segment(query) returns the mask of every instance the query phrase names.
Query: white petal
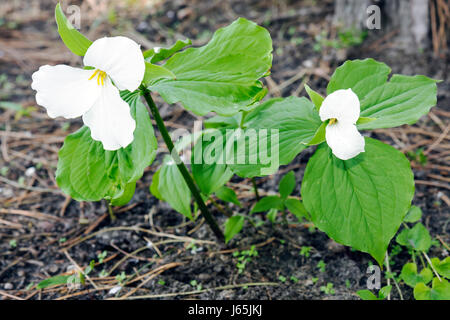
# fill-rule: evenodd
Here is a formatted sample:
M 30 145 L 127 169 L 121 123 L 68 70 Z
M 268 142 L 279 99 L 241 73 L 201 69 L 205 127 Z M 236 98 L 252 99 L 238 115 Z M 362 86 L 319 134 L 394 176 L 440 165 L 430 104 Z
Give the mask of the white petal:
M 54 66 L 44 65 L 32 75 L 32 89 L 37 90 L 36 97 L 37 104 L 46 108 L 49 116 L 53 118 L 60 116 L 67 118 L 72 118 L 79 117 L 91 108 L 100 95 L 100 88 L 95 80 L 88 81 L 94 70 L 85 70 L 64 65 L 58 65 Z
M 129 106 L 125 101 L 121 99 L 118 89 L 114 86 L 109 78 L 105 78 L 105 84 L 102 88 L 101 94 L 99 99 L 89 111 L 83 115 L 83 122 L 91 129 L 91 136 L 94 140 L 101 141 L 105 150 L 116 150 L 120 148 L 128 146 L 133 140 L 133 135 L 136 125 L 135 121 L 131 115 Z
M 350 89 L 345 90 L 338 90 L 327 96 L 323 102 L 320 108 L 319 114 L 322 121 L 324 121 L 328 119 L 335 118 L 339 121 L 344 122 L 355 124 L 359 117 L 360 113 L 360 102 L 357 95 Z
M 327 125 L 326 130 L 326 139 L 327 143 L 332 150 L 333 154 L 338 158 L 342 160 L 347 160 L 352 158 L 358 155 L 359 153 L 364 152 L 365 142 L 364 138 L 358 131 L 356 125 L 338 121 L 336 124 Z
M 91 66 L 106 72 L 111 78 L 120 90 L 128 90 L 133 91 L 137 89 L 141 83 L 143 79 L 145 71 L 145 63 L 143 55 L 138 44 L 129 38 L 119 36 L 117 37 L 105 37 L 94 41 L 87 51 L 83 61 L 86 66 Z

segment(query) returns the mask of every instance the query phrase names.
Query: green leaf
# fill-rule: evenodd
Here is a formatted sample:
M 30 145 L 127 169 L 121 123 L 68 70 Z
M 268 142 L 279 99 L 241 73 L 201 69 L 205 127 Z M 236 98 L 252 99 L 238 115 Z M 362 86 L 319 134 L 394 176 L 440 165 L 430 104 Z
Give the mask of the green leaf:
M 305 89 L 311 100 L 315 106 L 317 110 L 320 110 L 320 108 L 323 102 L 324 98 L 318 93 L 313 90 L 307 85 L 305 83 Z
M 305 149 L 322 123 L 316 110 L 311 102 L 305 98 L 290 97 L 285 99 L 279 98 L 269 100 L 263 103 L 246 116 L 244 123 L 246 130 L 255 130 L 259 134 L 258 143 L 250 144 L 247 140 L 245 150 L 248 150 L 248 158 L 255 157 L 259 160 L 257 164 L 229 164 L 232 171 L 242 177 L 250 177 L 267 175 L 275 173 L 278 169 L 279 165 L 285 165 L 290 163 L 299 153 Z M 260 150 L 259 145 L 267 146 L 269 161 L 263 162 L 265 154 Z M 276 141 L 278 137 L 278 148 L 276 148 Z M 262 129 L 267 129 L 266 135 Z
M 165 63 L 164 67 L 172 71 L 176 76 L 176 80 L 162 79 L 148 88 L 153 91 L 158 92 L 167 103 L 172 104 L 180 101 L 185 108 L 201 115 L 213 111 L 221 115 L 232 115 L 241 110 L 248 110 L 247 106 L 262 98 L 260 94 L 264 89 L 259 79 L 265 76 L 271 67 L 272 59 L 272 41 L 267 30 L 243 18 L 240 18 L 227 27 L 217 30 L 209 43 L 201 48 L 191 48 L 175 54 Z
M 369 121 L 359 121 L 358 129 L 363 130 L 394 127 L 406 124 L 413 124 L 422 116 L 428 113 L 431 107 L 436 106 L 437 81 L 423 76 L 413 76 L 393 75 L 388 83 L 387 80 L 391 70 L 383 63 L 370 59 L 358 60 L 348 61 L 338 68 L 332 76 L 327 89 L 328 95 L 337 90 L 350 88 L 356 93 L 359 98 L 361 106 L 361 118 L 374 118 L 377 120 Z
M 433 266 L 438 273 L 444 277 L 450 279 L 450 257 L 446 257 L 443 261 L 441 261 L 437 258 L 432 258 L 431 261 Z
M 392 287 L 390 284 L 389 286 L 385 286 L 380 289 L 378 293 L 379 298 L 382 300 L 386 299 L 390 293 L 392 289 Z
M 168 154 L 164 160 L 163 165 L 161 166 L 158 178 L 158 187 L 157 189 L 162 198 L 169 203 L 171 207 L 188 218 L 193 220 L 191 209 L 191 192 L 173 159 Z
M 326 139 L 326 127 L 328 124 L 328 122 L 323 122 L 320 126 L 315 133 L 314 137 L 311 140 L 307 145 L 310 146 L 319 144 L 323 143 Z
M 134 132 L 134 140 L 129 146 L 113 151 L 105 151 L 101 143 L 92 139 L 89 128 L 84 126 L 76 132 L 66 137 L 64 144 L 59 153 L 59 157 L 56 178 L 58 185 L 66 194 L 79 201 L 98 201 L 102 199 L 120 199 L 130 187 L 129 185 L 135 182 L 142 177 L 144 169 L 151 164 L 156 154 L 157 142 L 147 110 L 140 100 L 139 94 L 125 91 L 120 94 L 130 106 L 131 115 L 136 121 L 136 128 Z
M 293 198 L 289 198 L 287 199 L 286 199 L 284 204 L 289 211 L 297 217 L 300 222 L 304 218 L 310 220 L 310 217 L 303 204 L 300 200 Z
M 301 190 L 304 205 L 315 225 L 336 241 L 345 245 L 349 245 L 358 250 L 369 253 L 381 264 L 385 255 L 388 244 L 397 231 L 411 203 L 414 192 L 414 181 L 409 162 L 402 153 L 392 147 L 374 139 L 366 138 L 365 152 L 352 159 L 344 161 L 334 157 L 329 147 L 325 144 L 320 145 L 307 164 Z
M 436 105 L 437 97 L 437 91 L 436 80 L 431 79 L 424 76 L 413 76 L 393 75 L 389 82 L 375 89 L 367 95 L 365 99 L 361 101 L 361 117 L 367 117 L 376 118 L 376 120 L 363 124 L 358 125 L 358 129 L 362 130 L 384 128 L 389 128 L 403 125 L 404 124 L 414 124 L 424 115 L 428 113 L 431 108 Z
M 415 206 L 411 206 L 411 207 L 405 217 L 404 222 L 409 222 L 411 223 L 416 222 L 420 220 L 422 215 L 422 211 L 420 208 L 420 207 Z
M 156 81 L 160 79 L 174 79 L 176 78 L 174 74 L 169 70 L 161 66 L 145 62 L 145 72 L 143 80 L 143 83 L 147 86 Z
M 277 216 L 278 214 L 278 210 L 276 208 L 273 208 L 269 209 L 269 210 L 267 214 L 267 218 L 268 218 L 270 222 L 275 223 L 276 221 Z
M 239 128 L 239 126 L 241 122 L 242 117 L 242 113 L 238 113 L 235 115 L 230 117 L 230 116 L 224 117 L 226 116 L 215 116 L 204 121 L 204 126 L 206 129 L 213 128 L 219 129 L 220 128 Z
M 191 166 L 193 175 L 196 182 L 200 189 L 204 194 L 209 195 L 213 193 L 219 189 L 230 180 L 233 175 L 233 173 L 224 162 L 219 160 L 224 156 L 222 154 L 223 150 L 222 145 L 215 139 L 222 138 L 222 133 L 218 130 L 210 130 L 212 131 L 205 132 L 195 145 L 192 153 Z
M 92 43 L 89 39 L 87 39 L 84 35 L 77 31 L 67 19 L 61 7 L 60 3 L 57 3 L 55 10 L 55 17 L 58 27 L 58 31 L 64 43 L 70 51 L 79 56 L 84 56 L 87 50 Z
M 432 280 L 433 278 L 433 272 L 428 268 L 424 268 L 418 275 L 417 269 L 417 265 L 414 263 L 408 263 L 403 266 L 400 276 L 400 277 L 407 285 L 413 288 L 419 283 L 421 282 L 426 284 Z
M 370 291 L 368 290 L 360 290 L 356 292 L 358 295 L 362 300 L 380 300 L 377 296 Z
M 391 70 L 388 66 L 383 63 L 375 61 L 374 59 L 367 59 L 363 60 L 351 60 L 347 61 L 341 66 L 337 68 L 331 78 L 327 87 L 327 95 L 329 95 L 335 91 L 342 89 L 346 89 L 351 88 L 354 93 L 356 93 L 360 100 L 361 101 L 373 90 L 386 83 Z
M 365 124 L 376 120 L 376 118 L 362 117 L 361 117 L 358 119 L 356 124 L 359 125 Z
M 239 207 L 243 207 L 238 199 L 236 194 L 233 189 L 229 188 L 225 186 L 220 187 L 215 193 L 216 197 L 223 201 L 233 203 L 239 206 Z
M 239 233 L 242 229 L 244 224 L 245 218 L 245 217 L 240 215 L 236 215 L 227 219 L 226 223 L 225 224 L 225 240 L 227 244 L 237 233 Z
M 278 196 L 268 196 L 261 199 L 257 202 L 253 208 L 250 213 L 264 212 L 269 210 L 273 208 L 274 209 L 282 210 L 283 208 L 283 200 Z
M 417 223 L 413 228 L 409 229 L 405 229 L 400 232 L 396 239 L 397 242 L 402 245 L 413 248 L 413 249 L 426 252 L 431 246 L 431 237 L 428 231 L 421 223 Z
M 158 199 L 162 201 L 165 201 L 160 193 L 158 189 L 159 183 L 159 176 L 161 169 L 159 169 L 153 174 L 152 181 L 152 182 L 149 189 L 150 189 L 151 194 L 155 196 Z
M 296 184 L 294 171 L 290 171 L 285 175 L 283 177 L 280 181 L 279 184 L 279 190 L 281 197 L 281 198 L 285 199 L 294 191 Z
M 116 206 L 122 206 L 128 203 L 132 198 L 135 192 L 136 184 L 136 182 L 132 182 L 126 185 L 125 185 L 123 194 L 121 196 L 113 198 L 111 201 L 111 205 Z
M 447 280 L 443 279 L 439 280 L 438 278 L 434 278 L 432 283 L 432 287 L 431 289 L 423 283 L 419 283 L 414 289 L 414 298 L 417 300 L 450 300 L 450 285 Z
M 168 48 L 155 48 L 148 50 L 143 53 L 146 60 L 151 63 L 156 63 L 166 59 L 187 46 L 191 45 L 192 43 L 190 39 L 185 39 L 187 40 L 177 40 L 175 44 Z
M 67 284 L 68 280 L 71 276 L 72 275 L 59 275 L 44 280 L 39 283 L 36 287 L 38 289 L 42 289 L 47 288 L 51 286 L 59 285 L 63 284 Z

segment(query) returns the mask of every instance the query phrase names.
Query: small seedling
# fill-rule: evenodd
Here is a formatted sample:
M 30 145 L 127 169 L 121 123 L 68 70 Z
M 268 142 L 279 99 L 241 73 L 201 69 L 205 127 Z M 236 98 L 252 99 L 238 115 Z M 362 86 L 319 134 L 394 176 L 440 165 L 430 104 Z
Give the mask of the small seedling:
M 300 250 L 300 255 L 306 257 L 307 259 L 310 255 L 310 252 L 312 248 L 313 247 L 307 246 L 302 246 Z
M 334 295 L 335 293 L 335 291 L 333 287 L 333 283 L 327 283 L 327 285 L 326 286 L 322 286 L 321 285 L 320 290 L 323 292 L 328 295 Z
M 14 239 L 13 239 L 9 241 L 9 246 L 12 248 L 16 248 L 17 246 L 17 241 Z
M 322 260 L 320 260 L 317 265 L 317 269 L 318 268 L 320 272 L 325 272 L 326 263 Z

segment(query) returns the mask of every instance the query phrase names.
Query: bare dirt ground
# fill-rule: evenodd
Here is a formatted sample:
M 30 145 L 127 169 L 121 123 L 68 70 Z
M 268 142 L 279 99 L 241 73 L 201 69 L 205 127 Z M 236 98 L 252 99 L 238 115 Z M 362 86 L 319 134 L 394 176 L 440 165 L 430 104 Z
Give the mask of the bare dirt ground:
M 118 219 L 110 221 L 105 203 L 85 203 L 73 201 L 58 190 L 54 177 L 58 151 L 66 135 L 82 126 L 81 120 L 49 119 L 43 108 L 35 106 L 34 94 L 30 87 L 31 75 L 40 65 L 64 63 L 80 65 L 81 60 L 70 53 L 59 39 L 53 18 L 54 0 L 27 1 L 4 1 L 0 5 L 0 103 L 6 102 L 26 110 L 18 113 L 7 108 L 0 108 L 0 299 L 97 299 L 142 297 L 172 299 L 357 299 L 356 291 L 366 288 L 366 269 L 373 260 L 367 255 L 335 243 L 324 234 L 305 223 L 296 223 L 273 225 L 268 221 L 258 228 L 249 225 L 227 246 L 220 245 L 201 218 L 192 224 L 147 191 L 153 174 L 161 162 L 164 148 L 159 136 L 161 152 L 138 184 L 135 196 L 127 206 L 115 209 Z M 274 44 L 273 74 L 264 81 L 270 90 L 269 97 L 304 95 L 304 83 L 323 93 L 331 73 L 346 59 L 372 57 L 388 64 L 396 74 L 421 74 L 444 81 L 438 85 L 438 105 L 415 125 L 388 130 L 378 130 L 371 134 L 408 154 L 422 152 L 428 161 L 421 165 L 418 157 L 412 161 L 416 182 L 415 204 L 424 211 L 422 221 L 434 236 L 449 243 L 450 115 L 449 54 L 437 57 L 430 51 L 408 55 L 396 49 L 390 37 L 370 34 L 362 44 L 341 48 L 330 46 L 324 39 L 337 39 L 331 24 L 333 1 L 194 1 L 176 0 L 145 5 L 143 0 L 124 8 L 125 1 L 112 1 L 114 5 L 103 7 L 90 6 L 94 1 L 82 2 L 82 32 L 92 39 L 105 35 L 125 35 L 133 38 L 145 48 L 172 43 L 177 39 L 190 37 L 196 46 L 204 44 L 215 30 L 242 16 L 257 22 L 270 30 Z M 86 268 L 91 260 L 98 262 L 83 286 L 72 290 L 64 285 L 37 291 L 36 284 L 49 277 L 66 273 L 72 267 Z M 302 153 L 288 166 L 282 167 L 277 175 L 256 179 L 261 194 L 276 192 L 280 176 L 293 169 L 299 183 L 295 192 L 300 195 L 300 183 L 307 161 L 312 153 L 311 149 Z M 164 117 L 171 128 L 184 127 L 190 129 L 196 117 L 177 106 L 168 106 L 155 95 Z M 256 201 L 249 180 L 235 178 L 227 185 L 236 190 L 244 208 L 229 207 L 246 213 Z M 239 273 L 239 252 L 249 249 L 253 244 L 258 253 Z M 392 271 L 399 273 L 409 254 L 401 252 L 393 258 Z M 442 258 L 447 251 L 441 246 L 432 248 L 432 255 Z M 326 294 L 320 287 L 333 283 L 335 294 Z M 308 257 L 298 254 L 302 246 L 312 247 Z M 412 298 L 411 289 L 401 284 L 405 298 Z M 211 207 L 221 223 L 226 220 Z M 326 264 L 322 270 L 317 266 L 321 260 Z M 398 299 L 397 291 L 393 291 L 392 299 Z

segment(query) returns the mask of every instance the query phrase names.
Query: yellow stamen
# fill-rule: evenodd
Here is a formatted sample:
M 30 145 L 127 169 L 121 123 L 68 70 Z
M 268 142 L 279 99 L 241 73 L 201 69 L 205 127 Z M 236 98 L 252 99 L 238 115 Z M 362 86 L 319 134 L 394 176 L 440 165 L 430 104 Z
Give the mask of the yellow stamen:
M 97 83 L 100 87 L 100 85 L 104 86 L 104 79 L 106 78 L 107 74 L 105 72 L 98 69 L 96 69 L 94 73 L 93 73 L 89 79 L 90 80 L 92 80 L 97 74 Z
M 329 122 L 329 125 L 334 124 L 338 121 L 337 120 L 336 118 L 331 118 Z

